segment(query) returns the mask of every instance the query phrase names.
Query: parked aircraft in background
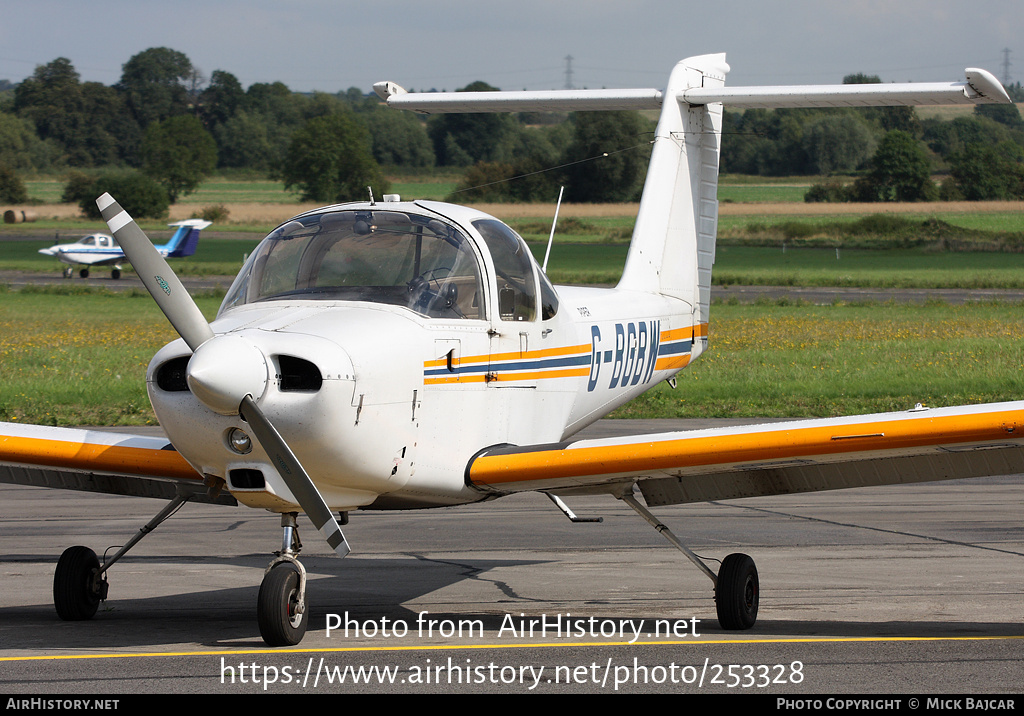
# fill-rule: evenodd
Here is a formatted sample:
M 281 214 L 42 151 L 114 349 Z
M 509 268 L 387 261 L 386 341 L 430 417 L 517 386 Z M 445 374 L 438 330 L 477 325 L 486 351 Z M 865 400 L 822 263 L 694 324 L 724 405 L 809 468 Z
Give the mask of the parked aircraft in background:
M 615 288 L 552 286 L 520 237 L 502 221 L 473 208 L 387 196 L 382 200 L 335 205 L 300 215 L 273 230 L 248 259 L 209 324 L 155 247 L 111 195 L 98 198 L 102 215 L 148 290 L 181 337 L 155 354 L 146 373 L 149 395 L 167 440 L 42 426 L 0 424 L 0 482 L 160 497 L 171 501 L 126 546 L 101 562 L 86 546 L 68 547 L 57 564 L 53 590 L 57 614 L 68 620 L 92 618 L 107 593 L 106 571 L 134 544 L 188 499 L 244 505 L 281 514 L 282 548 L 266 570 L 256 606 L 261 635 L 272 645 L 296 644 L 307 629 L 306 572 L 298 558 L 297 513 L 303 510 L 339 556 L 350 550 L 341 528 L 349 511 L 430 508 L 487 501 L 520 491 L 543 491 L 572 520 L 564 500 L 580 494 L 602 494 L 624 501 L 677 547 L 712 581 L 719 622 L 724 629 L 750 629 L 759 613 L 759 577 L 752 558 L 741 553 L 725 556 L 717 573 L 678 540 L 647 507 L 829 489 L 1024 472 L 1024 401 L 615 438 L 570 440 L 576 432 L 689 365 L 706 351 L 718 212 L 717 191 L 723 103 L 741 107 L 893 105 L 1010 102 L 998 80 L 983 70 L 967 69 L 967 82 L 789 87 L 725 87 L 725 55 L 706 55 L 681 61 L 664 89 L 411 94 L 390 82 L 376 88 L 389 105 L 422 112 L 661 110 L 635 229 L 621 280 Z
M 40 249 L 39 253 L 55 257 L 66 265 L 63 270 L 63 278 L 72 278 L 75 264 L 83 267 L 78 271 L 81 278 L 88 278 L 91 266 L 112 266 L 111 276 L 114 280 L 120 278 L 125 255 L 115 239 L 111 235 L 97 233 L 85 237 L 76 242 L 68 244 L 58 244 L 45 249 Z M 196 250 L 201 230 L 211 225 L 211 222 L 200 219 L 190 219 L 168 224 L 177 229 L 169 241 L 165 244 L 156 247 L 162 256 L 170 258 L 180 258 L 193 255 Z

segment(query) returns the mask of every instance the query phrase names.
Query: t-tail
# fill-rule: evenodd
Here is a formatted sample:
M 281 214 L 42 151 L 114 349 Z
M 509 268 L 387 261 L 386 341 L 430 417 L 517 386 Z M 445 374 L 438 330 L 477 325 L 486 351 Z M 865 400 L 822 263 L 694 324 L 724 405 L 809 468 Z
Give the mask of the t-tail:
M 424 113 L 637 110 L 661 111 L 650 163 L 627 259 L 618 287 L 626 290 L 653 293 L 679 300 L 680 312 L 687 312 L 706 340 L 718 216 L 717 191 L 724 105 L 742 108 L 890 106 L 1011 103 L 1003 87 L 989 71 L 973 68 L 965 69 L 966 81 L 795 86 L 725 87 L 729 67 L 723 53 L 686 58 L 674 67 L 666 89 L 524 91 L 500 92 L 410 93 L 392 82 L 379 82 L 373 88 L 390 106 Z
M 155 247 L 167 258 L 183 258 L 193 255 L 196 251 L 201 230 L 211 225 L 212 222 L 200 219 L 190 219 L 168 224 L 178 228 L 168 242 L 162 246 Z
M 657 126 L 652 154 L 626 263 L 618 288 L 659 293 L 686 302 L 693 315 L 693 326 L 704 326 L 708 324 L 712 266 L 714 262 L 718 214 L 717 188 L 720 156 L 723 107 L 721 103 L 693 104 L 677 100 L 689 89 L 723 87 L 729 69 L 723 53 L 690 58 L 677 64 L 670 77 Z

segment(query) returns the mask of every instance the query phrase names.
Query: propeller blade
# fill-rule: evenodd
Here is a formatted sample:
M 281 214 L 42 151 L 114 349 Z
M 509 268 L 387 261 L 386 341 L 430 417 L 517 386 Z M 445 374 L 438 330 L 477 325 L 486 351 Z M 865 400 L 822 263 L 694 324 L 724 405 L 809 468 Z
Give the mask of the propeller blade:
M 239 409 L 239 414 L 249 425 L 260 444 L 266 452 L 303 510 L 331 547 L 341 557 L 346 556 L 351 550 L 337 521 L 314 484 L 288 445 L 259 408 L 251 397 L 247 395 L 243 399 Z
M 131 217 L 107 192 L 96 200 L 97 206 L 115 238 L 146 287 L 165 315 L 189 347 L 194 351 L 203 343 L 215 335 L 205 318 L 179 280 L 148 238 Z

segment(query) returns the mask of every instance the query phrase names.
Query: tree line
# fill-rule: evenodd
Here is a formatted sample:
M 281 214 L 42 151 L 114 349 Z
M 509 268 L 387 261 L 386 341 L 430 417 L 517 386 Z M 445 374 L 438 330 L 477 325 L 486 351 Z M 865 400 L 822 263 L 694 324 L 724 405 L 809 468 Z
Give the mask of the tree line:
M 143 50 L 123 64 L 121 80 L 112 86 L 83 81 L 68 58 L 56 58 L 16 85 L 0 87 L 0 202 L 25 201 L 24 189 L 17 193 L 20 173 L 62 173 L 68 177 L 64 200 L 79 201 L 87 212 L 98 190 L 140 197 L 137 215 L 160 215 L 170 202 L 195 190 L 204 177 L 217 170 L 236 170 L 277 178 L 304 199 L 327 202 L 364 198 L 369 185 L 378 195 L 388 189 L 384 173 L 429 172 L 436 168 L 457 168 L 465 174 L 453 198 L 462 201 L 552 201 L 564 184 L 568 202 L 636 200 L 646 169 L 655 122 L 638 112 L 437 115 L 427 118 L 387 109 L 376 96 L 355 88 L 334 94 L 294 92 L 281 82 L 252 84 L 246 89 L 232 73 L 217 69 L 207 79 L 182 52 L 160 47 Z M 796 175 L 857 176 L 856 182 L 827 181 L 813 189 L 809 197 L 821 200 L 920 200 L 939 197 L 988 198 L 1024 197 L 1024 122 L 1015 106 L 982 105 L 971 115 L 950 120 L 920 119 L 912 108 L 885 108 L 725 112 L 722 142 L 722 172 L 776 176 Z M 497 89 L 482 81 L 460 89 L 477 92 Z M 879 78 L 851 74 L 846 82 L 877 82 Z M 947 175 L 940 187 L 930 179 L 934 173 Z

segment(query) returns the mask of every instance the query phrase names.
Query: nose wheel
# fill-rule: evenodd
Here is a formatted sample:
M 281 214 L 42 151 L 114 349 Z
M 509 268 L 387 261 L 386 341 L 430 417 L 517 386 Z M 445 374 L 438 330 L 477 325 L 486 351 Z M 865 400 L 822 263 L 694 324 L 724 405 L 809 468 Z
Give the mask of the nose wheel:
M 261 585 L 257 601 L 257 620 L 262 638 L 270 646 L 294 646 L 302 640 L 308 625 L 309 614 L 305 599 L 306 571 L 296 558 L 302 547 L 297 528 L 297 513 L 282 513 L 281 518 L 283 533 L 282 549 L 268 567 Z
M 272 565 L 266 574 L 260 587 L 257 606 L 257 617 L 261 636 L 269 646 L 294 646 L 302 640 L 308 625 L 309 614 L 304 600 L 305 572 L 300 563 L 288 560 Z

